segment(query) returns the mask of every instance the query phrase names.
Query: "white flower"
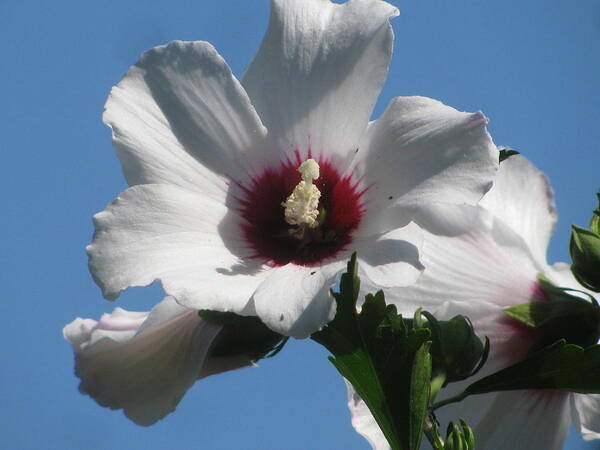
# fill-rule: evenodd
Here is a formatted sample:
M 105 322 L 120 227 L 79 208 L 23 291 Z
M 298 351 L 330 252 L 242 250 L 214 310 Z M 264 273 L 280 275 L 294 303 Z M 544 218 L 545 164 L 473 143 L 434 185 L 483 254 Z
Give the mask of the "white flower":
M 171 297 L 167 297 L 149 312 L 132 312 L 117 308 L 110 314 L 104 314 L 99 321 L 77 318 L 63 329 L 63 334 L 73 347 L 75 354 L 75 373 L 81 380 L 79 390 L 95 399 L 100 405 L 114 409 L 123 409 L 126 415 L 137 424 L 146 426 L 151 425 L 173 411 L 187 390 L 199 379 L 210 375 L 251 365 L 265 354 L 246 351 L 226 356 L 216 354 L 217 346 L 225 342 L 232 330 L 229 326 L 216 325 L 203 320 L 196 311 L 180 306 Z
M 420 306 L 435 312 L 436 317 L 444 320 L 460 313 L 470 318 L 478 335 L 490 337 L 491 354 L 481 373 L 475 378 L 452 384 L 439 395 L 438 400 L 457 394 L 476 379 L 513 364 L 525 356 L 535 337 L 532 330 L 507 317 L 502 308 L 530 301 L 545 300 L 537 279 L 539 272 L 559 286 L 582 289 L 573 278 L 567 265 L 561 262 L 549 267 L 546 261 L 546 250 L 557 218 L 551 189 L 545 176 L 521 156 L 513 156 L 503 162 L 493 187 L 477 207 L 436 205 L 438 231 L 455 237 L 436 236 L 428 233 L 424 238 L 422 257 L 426 269 L 418 282 L 408 288 L 391 292 L 386 301 L 396 304 L 401 312 L 411 314 Z M 600 396 L 548 391 L 511 391 L 470 397 L 458 404 L 443 407 L 436 412 L 444 430 L 447 423 L 462 418 L 475 430 L 477 448 L 495 450 L 531 449 L 550 450 L 561 449 L 571 423 L 578 428 L 585 440 L 600 438 Z M 354 427 L 378 450 L 390 448 L 365 405 L 350 386 L 349 403 Z
M 240 83 L 213 47 L 206 42 L 176 42 L 147 51 L 111 92 L 103 119 L 112 129 L 114 143 L 130 188 L 95 218 L 96 234 L 88 249 L 90 268 L 105 297 L 115 299 L 123 289 L 160 280 L 166 293 L 186 307 L 257 315 L 274 331 L 303 339 L 332 319 L 336 307 L 327 292 L 353 250 L 359 251 L 363 276 L 382 286 L 395 287 L 412 283 L 423 269 L 417 255 L 421 237 L 417 226 L 410 223 L 419 206 L 434 200 L 458 204 L 475 204 L 489 188 L 497 167 L 497 152 L 486 130 L 484 115 L 460 112 L 431 99 L 419 97 L 395 98 L 377 121 L 368 121 L 387 72 L 394 38 L 388 20 L 399 13 L 396 8 L 380 0 L 353 0 L 341 5 L 325 0 L 273 0 L 269 29 L 257 54 Z M 301 180 L 299 166 L 311 157 L 318 165 L 319 175 L 306 202 L 287 201 Z M 291 211 L 286 218 L 287 207 L 304 207 L 304 212 Z M 318 196 L 318 216 L 313 206 Z

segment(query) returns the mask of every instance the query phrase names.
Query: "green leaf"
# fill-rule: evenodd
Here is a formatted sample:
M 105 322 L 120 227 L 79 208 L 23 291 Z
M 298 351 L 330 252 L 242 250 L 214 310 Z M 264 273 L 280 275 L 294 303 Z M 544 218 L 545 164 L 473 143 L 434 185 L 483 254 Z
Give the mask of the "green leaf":
M 433 409 L 462 400 L 471 395 L 510 390 L 525 390 L 536 389 L 583 393 L 600 393 L 600 345 L 595 345 L 585 348 L 571 344 L 567 344 L 563 339 L 553 344 L 532 354 L 522 361 L 481 379 L 467 387 L 461 394 L 434 404 Z
M 520 153 L 514 150 L 509 147 L 499 147 L 499 162 L 501 163 L 505 160 L 514 155 L 520 154 Z
M 341 374 L 353 385 L 358 395 L 365 401 L 392 449 L 405 450 L 418 450 L 428 406 L 431 374 L 431 358 L 428 352 L 430 333 L 426 328 L 415 328 L 412 320 L 404 320 L 397 312 L 394 305 L 386 305 L 383 291 L 366 296 L 361 312 L 357 312 L 357 301 L 360 288 L 360 281 L 357 275 L 357 264 L 355 253 L 348 264 L 347 271 L 341 277 L 339 292 L 332 292 L 337 304 L 336 317 L 322 330 L 313 334 L 312 339 L 324 346 L 334 355 L 330 360 Z
M 573 299 L 569 300 L 539 301 L 529 302 L 506 308 L 503 311 L 510 317 L 523 323 L 528 326 L 538 328 L 548 324 L 557 319 L 567 320 L 580 315 L 586 316 L 593 313 L 599 308 L 593 304 L 573 296 Z M 577 323 L 571 324 L 577 328 L 581 325 Z
M 548 297 L 548 301 L 540 301 L 525 303 L 504 309 L 505 313 L 510 317 L 528 326 L 538 330 L 535 341 L 529 351 L 531 353 L 546 347 L 561 339 L 565 339 L 567 343 L 574 344 L 586 347 L 597 343 L 600 338 L 600 308 L 593 297 L 591 302 L 570 294 L 566 289 L 555 286 L 540 275 L 538 279 L 542 290 Z
M 328 349 L 335 356 L 328 358 L 344 378 L 352 384 L 357 393 L 365 402 L 389 443 L 392 449 L 404 449 L 399 442 L 397 430 L 391 418 L 391 414 L 387 405 L 381 383 L 358 327 L 358 320 L 356 310 L 356 304 L 360 287 L 360 281 L 357 275 L 358 268 L 355 253 L 347 264 L 347 271 L 341 276 L 339 292 L 331 292 L 336 300 L 337 309 L 335 318 L 322 330 L 313 334 L 311 338 Z
M 594 345 L 585 349 L 577 345 L 567 344 L 562 340 L 535 353 L 518 363 L 484 378 L 470 385 L 465 391 L 467 395 L 488 393 L 497 391 L 531 389 L 544 389 L 583 393 L 600 393 L 600 345 Z

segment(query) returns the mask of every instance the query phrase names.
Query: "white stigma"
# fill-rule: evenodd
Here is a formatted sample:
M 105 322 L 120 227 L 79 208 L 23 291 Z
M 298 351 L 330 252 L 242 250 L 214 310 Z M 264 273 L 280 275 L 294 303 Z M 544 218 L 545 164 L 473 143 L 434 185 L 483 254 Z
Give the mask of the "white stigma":
M 318 205 L 321 193 L 317 187 L 312 182 L 319 177 L 319 164 L 312 158 L 305 161 L 299 166 L 298 170 L 301 174 L 302 181 L 295 187 L 292 193 L 282 205 L 285 209 L 285 219 L 288 224 L 293 225 L 307 225 L 310 229 L 319 226 L 318 219 L 319 214 Z

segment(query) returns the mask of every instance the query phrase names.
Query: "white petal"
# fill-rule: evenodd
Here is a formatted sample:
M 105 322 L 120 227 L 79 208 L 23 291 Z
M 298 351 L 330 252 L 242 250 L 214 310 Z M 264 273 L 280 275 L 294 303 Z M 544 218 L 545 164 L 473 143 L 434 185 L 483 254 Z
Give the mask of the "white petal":
M 323 152 L 339 155 L 342 161 L 351 157 L 366 126 L 377 97 L 386 77 L 392 49 L 393 35 L 388 20 L 398 14 L 397 9 L 383 1 L 373 0 L 352 0 L 344 4 L 335 4 L 327 0 L 273 0 L 269 27 L 259 51 L 244 76 L 242 82 L 262 119 L 282 151 L 297 150 L 304 153 L 311 148 L 316 156 Z
M 186 42 L 176 41 L 164 46 L 159 46 L 144 53 L 140 60 L 112 90 L 105 107 L 104 122 L 113 130 L 113 140 L 129 184 L 175 184 L 220 199 L 226 198 L 226 178 L 243 178 L 245 170 L 251 171 L 254 164 L 270 159 L 269 146 L 265 142 L 266 131 L 243 89 L 225 62 L 210 44 L 203 42 Z
M 351 423 L 355 430 L 366 439 L 374 450 L 388 450 L 391 448 L 385 437 L 364 401 L 356 392 L 351 384 L 346 380 L 344 380 L 346 384 L 348 392 L 348 405 L 351 415 Z
M 337 274 L 345 267 L 345 262 L 335 262 L 323 266 L 315 267 L 307 267 L 290 264 L 271 270 L 267 279 L 259 286 L 254 295 L 255 306 L 257 314 L 268 327 L 281 334 L 301 339 L 317 331 L 334 318 L 335 314 L 335 303 L 328 291 L 335 282 Z
M 387 208 L 416 207 L 432 201 L 456 204 L 474 204 L 490 189 L 498 164 L 498 152 L 485 127 L 487 120 L 481 113 L 470 113 L 460 112 L 437 101 L 422 97 L 399 97 L 392 101 L 380 119 L 370 123 L 355 162 L 355 174 L 363 179 L 368 188 L 365 194 L 367 213 L 375 219 L 380 215 L 390 214 Z M 387 231 L 394 220 L 371 220 L 372 224 L 379 225 L 382 231 Z M 401 217 L 405 212 L 401 210 L 397 213 Z
M 66 326 L 63 332 L 74 348 L 76 359 L 76 375 L 81 379 L 80 390 L 95 399 L 100 405 L 116 409 L 123 409 L 126 415 L 137 424 L 148 426 L 175 410 L 181 398 L 197 379 L 208 352 L 221 327 L 202 320 L 195 311 L 180 306 L 168 296 L 149 313 L 130 312 L 117 308 L 111 315 L 105 314 L 99 323 L 87 319 L 78 319 Z
M 570 418 L 569 394 L 565 393 L 549 391 L 507 391 L 497 395 L 485 418 L 474 428 L 477 448 L 484 450 L 513 450 L 517 449 L 540 450 L 560 450 L 567 436 Z
M 494 186 L 479 203 L 503 221 L 527 242 L 536 260 L 541 264 L 545 263 L 547 247 L 557 218 L 553 192 L 546 176 L 520 155 L 513 155 L 501 163 L 498 175 L 494 181 Z
M 574 424 L 578 425 L 579 431 L 585 441 L 600 439 L 600 394 L 571 394 L 571 405 L 573 409 L 572 412 L 575 420 L 573 420 Z
M 381 288 L 390 287 L 406 286 L 415 282 L 421 274 L 424 268 L 419 259 L 419 255 L 423 240 L 422 230 L 416 224 L 410 224 L 402 228 L 387 233 L 374 240 L 364 240 L 355 242 L 361 271 L 373 283 Z
M 445 215 L 430 227 L 450 236 L 437 235 L 430 233 L 425 234 L 421 255 L 421 260 L 426 269 L 415 284 L 401 289 L 391 289 L 386 291 L 386 300 L 397 305 L 401 313 L 412 314 L 419 306 L 432 311 L 446 301 L 461 301 L 476 304 L 485 302 L 502 306 L 508 306 L 529 301 L 536 292 L 536 277 L 539 270 L 533 263 L 531 256 L 521 239 L 481 208 L 464 205 L 444 209 Z M 453 233 L 460 233 L 453 237 Z
M 167 294 L 175 296 L 182 305 L 197 309 L 210 309 L 224 311 L 244 312 L 255 289 L 265 275 L 258 263 L 254 266 L 246 264 L 244 258 L 248 252 L 239 236 L 239 230 L 235 215 L 222 204 L 207 197 L 174 186 L 162 185 L 140 185 L 128 189 L 102 212 L 94 217 L 96 228 L 93 242 L 87 247 L 90 268 L 95 279 L 102 289 L 106 298 L 113 299 L 123 290 L 131 286 L 144 286 L 160 279 Z

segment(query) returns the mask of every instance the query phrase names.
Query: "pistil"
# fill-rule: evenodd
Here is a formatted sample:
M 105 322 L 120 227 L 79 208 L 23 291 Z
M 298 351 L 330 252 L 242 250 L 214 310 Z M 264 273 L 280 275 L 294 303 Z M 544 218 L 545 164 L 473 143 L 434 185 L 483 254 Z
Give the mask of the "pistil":
M 298 228 L 290 231 L 290 233 L 299 237 L 304 236 L 304 227 L 315 228 L 319 226 L 319 201 L 321 193 L 317 187 L 313 184 L 313 180 L 319 178 L 319 165 L 313 158 L 305 160 L 299 167 L 298 170 L 301 174 L 302 179 L 294 189 L 291 195 L 281 204 L 284 208 L 285 219 L 288 224 L 298 226 Z

